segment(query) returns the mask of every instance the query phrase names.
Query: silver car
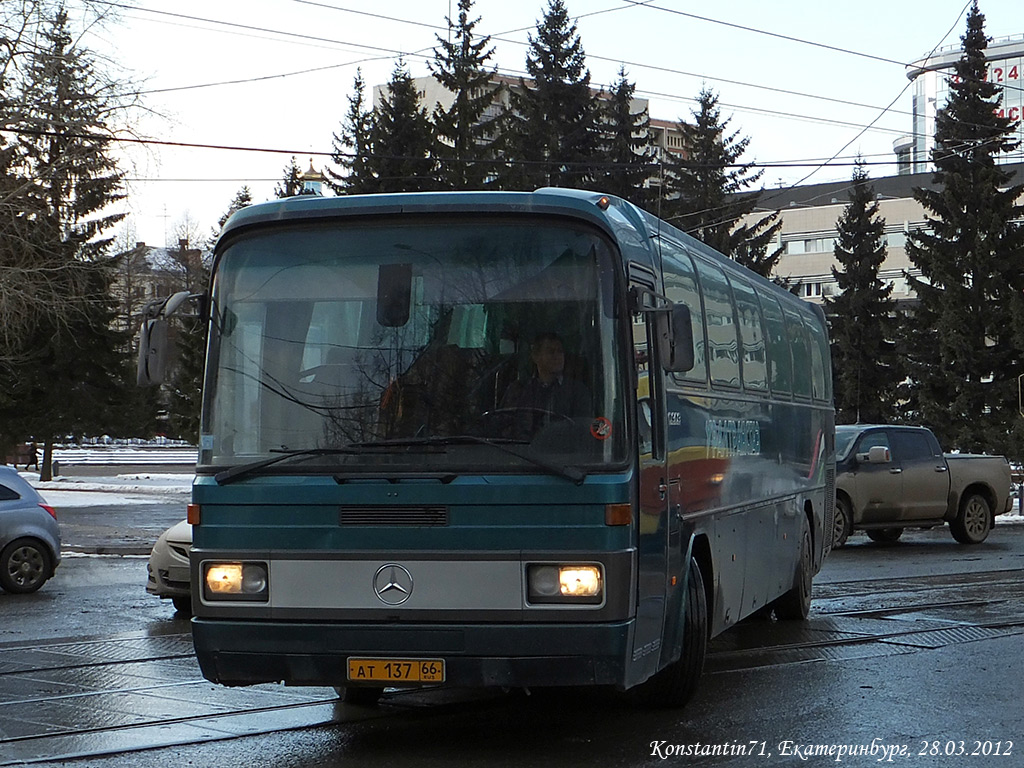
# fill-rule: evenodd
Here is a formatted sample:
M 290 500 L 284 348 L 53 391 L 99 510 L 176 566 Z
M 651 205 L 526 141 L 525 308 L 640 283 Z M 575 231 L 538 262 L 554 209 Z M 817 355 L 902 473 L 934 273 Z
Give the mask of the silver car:
M 60 562 L 60 533 L 56 512 L 32 486 L 11 467 L 0 464 L 0 588 L 9 593 L 20 594 L 35 592 L 53 575 Z
M 170 599 L 177 611 L 190 616 L 192 608 L 189 569 L 189 554 L 192 544 L 192 526 L 186 521 L 181 521 L 161 534 L 151 552 L 148 565 L 147 591 L 163 599 Z

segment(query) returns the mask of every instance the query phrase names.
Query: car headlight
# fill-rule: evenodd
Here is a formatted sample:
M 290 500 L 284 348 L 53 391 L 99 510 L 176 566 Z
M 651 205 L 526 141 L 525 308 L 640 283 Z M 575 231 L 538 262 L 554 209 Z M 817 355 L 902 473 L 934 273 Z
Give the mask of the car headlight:
M 534 603 L 591 604 L 600 604 L 603 600 L 603 575 L 601 566 L 592 564 L 569 564 L 544 563 L 527 565 L 527 585 L 529 602 Z
M 228 600 L 266 602 L 269 596 L 268 569 L 265 562 L 208 562 L 202 564 L 203 574 L 204 600 Z

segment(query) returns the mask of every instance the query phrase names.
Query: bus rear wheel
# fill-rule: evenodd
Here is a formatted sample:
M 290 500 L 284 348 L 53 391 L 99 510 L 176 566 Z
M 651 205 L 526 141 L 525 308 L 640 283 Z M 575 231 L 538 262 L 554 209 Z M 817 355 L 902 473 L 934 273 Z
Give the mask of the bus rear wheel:
M 637 687 L 635 696 L 642 704 L 660 708 L 682 707 L 692 698 L 703 670 L 708 638 L 708 608 L 702 573 L 695 559 L 691 558 L 688 573 L 682 647 L 680 658 Z
M 784 620 L 804 620 L 809 616 L 811 602 L 813 573 L 811 539 L 808 525 L 805 519 L 802 528 L 801 535 L 800 554 L 791 589 L 778 598 L 773 605 L 777 618 Z
M 379 687 L 354 687 L 334 686 L 339 698 L 343 703 L 361 706 L 373 706 L 377 704 L 383 692 L 383 688 Z

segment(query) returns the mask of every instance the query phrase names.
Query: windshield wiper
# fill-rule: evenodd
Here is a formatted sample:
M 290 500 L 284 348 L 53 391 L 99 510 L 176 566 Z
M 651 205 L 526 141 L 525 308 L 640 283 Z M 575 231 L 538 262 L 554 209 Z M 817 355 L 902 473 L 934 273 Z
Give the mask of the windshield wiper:
M 586 473 L 577 468 L 553 463 L 533 454 L 521 452 L 510 448 L 508 444 L 526 444 L 525 440 L 506 438 L 494 439 L 470 435 L 399 438 L 350 444 L 342 447 L 297 449 L 293 450 L 275 450 L 275 455 L 226 469 L 213 475 L 215 480 L 221 486 L 252 475 L 267 467 L 291 458 L 357 454 L 376 448 L 459 445 L 472 444 L 488 445 L 547 471 L 552 474 L 560 476 L 579 484 L 587 477 Z
M 217 473 L 213 476 L 218 485 L 224 485 L 251 475 L 266 467 L 291 458 L 351 454 L 360 453 L 366 446 L 361 446 L 359 450 L 350 445 L 343 447 L 294 449 L 296 450 L 274 450 L 275 455 L 249 463 L 235 466 Z
M 526 445 L 529 441 L 509 438 L 487 438 L 474 435 L 462 434 L 449 436 L 432 436 L 388 439 L 363 443 L 353 444 L 354 447 L 391 447 L 440 446 L 474 444 L 488 445 L 510 455 L 530 463 L 553 474 L 580 484 L 587 477 L 587 473 L 575 467 L 556 464 L 532 453 L 524 453 L 509 447 L 509 444 Z

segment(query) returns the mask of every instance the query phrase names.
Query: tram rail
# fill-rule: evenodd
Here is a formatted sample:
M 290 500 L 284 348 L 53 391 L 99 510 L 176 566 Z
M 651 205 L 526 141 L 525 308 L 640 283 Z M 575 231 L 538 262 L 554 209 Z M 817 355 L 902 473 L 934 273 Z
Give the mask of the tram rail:
M 214 685 L 202 679 L 192 651 L 190 632 L 56 640 L 0 646 L 0 766 L 18 765 L 222 739 L 394 715 L 395 707 L 410 695 L 397 692 L 386 697 L 390 706 L 377 710 L 340 705 L 333 690 L 267 685 L 232 689 Z M 716 674 L 819 661 L 841 662 L 875 656 L 908 653 L 1008 635 L 1024 634 L 1024 582 L 1019 571 L 991 571 L 938 579 L 934 576 L 816 586 L 815 604 L 808 622 L 745 621 L 711 643 L 705 673 Z

